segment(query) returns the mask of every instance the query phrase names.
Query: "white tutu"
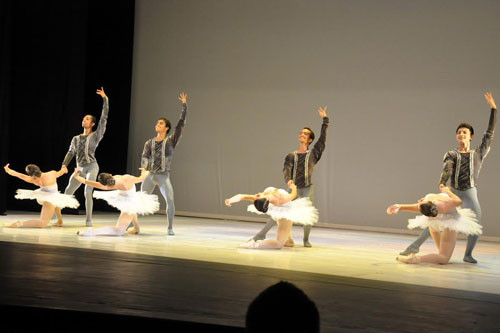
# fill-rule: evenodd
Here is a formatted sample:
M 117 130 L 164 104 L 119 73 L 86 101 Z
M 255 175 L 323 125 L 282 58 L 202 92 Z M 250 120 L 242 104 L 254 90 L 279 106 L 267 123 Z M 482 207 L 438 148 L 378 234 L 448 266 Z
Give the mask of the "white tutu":
M 79 207 L 79 203 L 73 195 L 61 194 L 57 189 L 57 184 L 51 185 L 53 186 L 40 187 L 40 189 L 32 190 L 18 189 L 15 198 L 18 199 L 29 199 L 36 200 L 42 206 L 44 202 L 48 202 L 57 207 L 62 208 L 75 208 Z
M 293 222 L 306 225 L 310 225 L 315 224 L 318 220 L 318 211 L 312 204 L 309 198 L 305 197 L 303 198 L 295 199 L 285 204 L 280 206 L 276 206 L 272 204 L 269 204 L 268 211 L 265 213 L 258 211 L 253 204 L 248 206 L 247 210 L 250 212 L 260 214 L 265 214 L 269 215 L 276 221 L 280 219 L 287 219 Z
M 438 231 L 442 231 L 447 228 L 454 231 L 468 235 L 478 235 L 482 234 L 482 226 L 477 221 L 476 214 L 470 209 L 457 208 L 455 213 L 440 214 L 435 217 L 429 217 L 422 215 L 417 216 L 413 219 L 408 219 L 408 228 L 413 229 L 419 227 L 423 229 L 430 227 Z
M 135 185 L 131 190 L 125 191 L 118 190 L 110 191 L 94 191 L 93 196 L 98 199 L 104 199 L 109 205 L 114 207 L 124 213 L 131 214 L 138 214 L 143 215 L 152 214 L 157 211 L 158 211 L 160 206 L 156 195 L 151 195 L 144 192 L 135 192 Z

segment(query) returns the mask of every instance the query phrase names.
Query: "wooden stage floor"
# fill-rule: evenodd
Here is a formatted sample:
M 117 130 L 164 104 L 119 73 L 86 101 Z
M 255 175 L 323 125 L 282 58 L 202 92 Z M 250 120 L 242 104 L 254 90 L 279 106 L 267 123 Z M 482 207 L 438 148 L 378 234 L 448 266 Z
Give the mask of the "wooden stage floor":
M 280 250 L 256 250 L 238 249 L 237 245 L 255 234 L 264 224 L 258 223 L 176 217 L 175 228 L 176 236 L 167 237 L 165 216 L 140 217 L 141 234 L 118 237 L 77 237 L 75 231 L 84 229 L 83 216 L 66 216 L 65 228 L 27 229 L 0 229 L 0 304 L 107 313 L 243 327 L 246 309 L 253 298 L 266 287 L 280 280 L 287 280 L 302 288 L 316 303 L 320 311 L 322 332 L 341 331 L 419 332 L 439 327 L 441 331 L 494 331 L 500 328 L 497 317 L 500 312 L 500 243 L 479 242 L 474 255 L 480 264 L 467 264 L 462 261 L 465 241 L 459 240 L 450 264 L 445 266 L 429 265 L 406 265 L 394 261 L 397 254 L 413 240 L 414 236 L 320 228 L 314 228 L 311 235 L 313 248 L 302 248 L 302 227 L 293 227 L 297 247 Z M 113 224 L 118 214 L 94 214 L 94 227 Z M 33 218 L 33 212 L 0 217 L 0 227 L 15 220 Z M 429 240 L 421 249 L 421 253 L 434 252 L 434 244 Z M 274 237 L 275 227 L 267 237 Z

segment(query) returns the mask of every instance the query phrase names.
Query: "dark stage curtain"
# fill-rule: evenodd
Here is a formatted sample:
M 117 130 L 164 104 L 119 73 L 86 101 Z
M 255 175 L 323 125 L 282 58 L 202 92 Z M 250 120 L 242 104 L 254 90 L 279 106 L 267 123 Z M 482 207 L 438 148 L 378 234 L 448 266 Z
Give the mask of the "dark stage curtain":
M 28 163 L 38 164 L 42 170 L 59 169 L 73 136 L 82 132 L 81 121 L 84 115 L 92 114 L 99 118 L 103 99 L 94 92 L 102 85 L 110 101 L 110 111 L 106 133 L 97 150 L 96 155 L 101 171 L 113 173 L 124 173 L 126 169 L 131 87 L 135 4 L 133 0 L 109 1 L 81 0 L 28 1 L 2 0 L 0 4 L 0 45 L 2 49 L 0 59 L 0 94 L 1 166 L 10 163 L 12 169 L 22 172 Z M 34 188 L 34 186 L 7 175 L 1 170 L 0 210 L 40 210 L 39 206 L 34 202 L 14 200 L 16 188 Z M 62 193 L 67 185 L 69 174 L 58 179 L 59 188 Z M 107 204 L 95 200 L 94 210 L 107 210 Z M 83 203 L 83 187 L 76 192 L 79 202 Z M 75 165 L 74 159 L 70 166 L 70 173 Z

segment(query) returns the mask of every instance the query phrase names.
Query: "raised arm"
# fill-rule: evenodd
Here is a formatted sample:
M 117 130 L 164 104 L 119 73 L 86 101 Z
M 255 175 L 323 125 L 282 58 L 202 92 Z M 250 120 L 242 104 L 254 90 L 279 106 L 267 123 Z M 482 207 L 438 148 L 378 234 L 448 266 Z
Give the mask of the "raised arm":
M 326 106 L 323 108 L 319 107 L 318 112 L 321 117 L 323 121 L 322 123 L 321 132 L 320 136 L 315 144 L 313 149 L 312 152 L 316 162 L 319 161 L 326 146 L 326 141 L 328 129 L 329 119 L 326 113 L 327 108 Z
M 107 186 L 105 186 L 98 182 L 88 180 L 84 178 L 79 175 L 79 168 L 75 168 L 74 174 L 73 175 L 76 180 L 86 185 L 92 186 L 92 187 L 104 190 L 110 190 L 114 188 Z
M 173 143 L 173 147 L 175 148 L 182 134 L 183 129 L 185 125 L 185 121 L 187 110 L 187 96 L 184 92 L 180 94 L 179 100 L 181 100 L 182 104 L 182 111 L 181 116 L 175 128 L 174 134 L 172 136 Z
M 489 121 L 487 130 L 483 136 L 482 141 L 480 145 L 477 150 L 481 155 L 482 160 L 488 153 L 490 149 L 491 144 L 493 140 L 495 127 L 496 123 L 497 109 L 495 102 L 491 93 L 486 93 L 485 98 L 487 102 L 491 109 Z
M 100 88 L 102 89 L 97 89 L 96 93 L 102 97 L 103 99 L 103 105 L 101 115 L 95 133 L 97 141 L 100 141 L 104 135 L 106 128 L 109 110 L 109 100 L 103 89 L 103 87 Z
M 242 201 L 249 201 L 253 202 L 258 198 L 254 195 L 244 194 L 237 194 L 232 197 L 225 200 L 225 202 L 226 206 L 231 207 L 232 204 L 235 203 Z
M 76 144 L 76 137 L 73 137 L 73 138 L 71 141 L 69 149 L 62 163 L 62 165 L 68 166 L 71 161 L 76 154 L 77 153 Z
M 18 178 L 26 182 L 30 183 L 34 183 L 32 179 L 33 178 L 29 176 L 18 172 L 11 169 L 9 167 L 10 164 L 9 163 L 4 166 L 4 168 L 5 172 L 10 175 Z

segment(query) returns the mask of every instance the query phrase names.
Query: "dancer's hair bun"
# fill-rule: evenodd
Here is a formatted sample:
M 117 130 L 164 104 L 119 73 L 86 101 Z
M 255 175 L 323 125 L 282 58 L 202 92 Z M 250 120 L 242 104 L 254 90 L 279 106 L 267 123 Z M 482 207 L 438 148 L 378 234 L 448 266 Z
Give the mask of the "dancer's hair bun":
M 98 177 L 98 182 L 106 186 L 112 186 L 115 184 L 115 180 L 111 174 L 107 173 L 100 173 Z
M 438 214 L 438 209 L 436 205 L 430 202 L 428 202 L 420 205 L 420 212 L 424 215 L 430 217 L 436 217 Z
M 268 200 L 264 198 L 260 199 L 256 199 L 254 202 L 254 205 L 257 210 L 263 213 L 265 213 L 268 211 L 269 201 L 269 200 Z
M 38 166 L 34 164 L 30 164 L 26 166 L 26 170 L 27 174 L 28 175 L 32 177 L 41 177 L 42 172 Z

